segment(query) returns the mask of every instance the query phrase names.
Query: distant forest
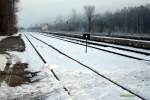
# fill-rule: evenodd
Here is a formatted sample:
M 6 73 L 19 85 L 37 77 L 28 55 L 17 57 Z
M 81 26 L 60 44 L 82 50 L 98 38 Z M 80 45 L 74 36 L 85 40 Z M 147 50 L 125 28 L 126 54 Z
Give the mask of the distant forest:
M 16 3 L 19 1 L 17 0 L 0 0 L 0 35 L 11 35 L 17 32 L 16 24 L 17 22 L 15 13 L 17 12 Z
M 147 6 L 131 7 L 127 7 L 112 13 L 113 12 L 107 12 L 103 14 L 97 14 L 93 12 L 93 16 L 91 16 L 91 32 L 99 32 L 99 33 L 103 32 L 112 33 L 110 32 L 127 33 L 150 33 L 150 5 L 145 5 Z M 72 13 L 67 20 L 60 17 L 56 18 L 56 20 L 53 24 L 49 24 L 49 26 L 50 30 L 57 31 L 76 31 L 84 32 L 89 31 L 88 28 L 88 19 L 86 15 L 87 14 L 78 14 L 76 10 L 73 10 Z

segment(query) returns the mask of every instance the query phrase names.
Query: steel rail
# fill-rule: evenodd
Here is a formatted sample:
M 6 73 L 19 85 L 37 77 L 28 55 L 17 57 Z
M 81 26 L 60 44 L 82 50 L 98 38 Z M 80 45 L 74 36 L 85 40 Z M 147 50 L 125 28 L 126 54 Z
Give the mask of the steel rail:
M 112 51 L 100 48 L 89 45 L 88 46 L 88 47 L 92 48 L 103 51 L 114 54 L 126 57 L 134 59 L 143 61 L 150 62 L 150 60 L 145 59 L 132 56 L 120 53 L 119 53 Z M 85 46 L 86 46 L 85 44 L 74 42 L 75 41 L 66 40 L 57 36 L 52 36 L 41 34 L 42 35 L 49 37 L 57 38 L 58 39 L 68 42 L 80 45 Z M 149 64 L 149 63 L 148 62 L 148 64 Z
M 146 55 L 150 55 L 150 53 L 146 52 L 144 52 L 136 50 L 128 49 L 120 47 L 109 45 L 105 44 L 95 43 L 94 41 L 92 42 L 93 41 L 88 41 L 88 44 L 91 44 L 105 47 L 110 47 L 121 50 L 133 52 Z M 52 33 L 50 33 L 50 35 L 57 36 L 59 37 L 68 39 L 81 42 L 86 42 L 84 40 L 77 38 L 79 39 L 76 38 L 64 36 L 62 36 Z
M 97 71 L 89 66 L 85 64 L 84 64 L 77 60 L 64 53 L 58 49 L 51 45 L 38 38 L 37 38 L 34 36 L 30 34 L 30 36 L 31 36 L 35 39 L 39 41 L 53 49 L 62 55 L 63 55 L 72 60 L 86 68 L 90 70 L 98 75 L 112 83 L 126 91 L 139 98 L 143 100 L 147 100 L 145 98 L 138 94 L 127 88 L 116 82 L 102 74 Z
M 44 64 L 48 63 L 46 61 L 39 52 L 33 44 L 28 37 L 24 34 L 24 35 L 34 49 L 43 62 Z M 57 81 L 61 82 L 61 81 L 54 71 L 53 69 L 49 70 L 51 71 L 54 77 L 55 77 Z M 63 85 L 63 89 L 66 91 L 69 96 L 72 96 L 70 91 Z

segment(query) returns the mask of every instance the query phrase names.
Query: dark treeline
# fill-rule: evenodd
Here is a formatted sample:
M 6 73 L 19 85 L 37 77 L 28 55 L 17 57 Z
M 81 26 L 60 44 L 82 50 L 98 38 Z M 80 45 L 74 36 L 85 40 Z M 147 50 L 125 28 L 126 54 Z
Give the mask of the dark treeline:
M 106 13 L 105 15 L 99 16 L 96 17 L 95 24 L 96 30 L 98 30 L 100 32 L 106 31 L 107 30 L 111 32 L 117 32 L 134 33 L 149 33 L 150 31 L 150 9 L 148 7 L 144 6 L 139 6 L 141 7 L 129 8 L 125 8 L 121 10 L 114 13 Z
M 148 6 L 140 6 L 138 7 L 131 7 L 122 9 L 115 12 L 114 13 L 108 12 L 104 14 L 94 14 L 93 18 L 90 20 L 92 20 L 91 24 L 91 31 L 94 32 L 105 32 L 109 33 L 113 32 L 128 33 L 150 33 L 150 7 Z M 78 31 L 82 32 L 85 31 L 89 31 L 89 27 L 87 17 L 86 19 L 86 14 L 76 14 L 78 13 L 74 10 L 73 10 L 71 15 L 70 16 L 67 20 L 65 20 L 61 17 L 58 17 L 55 22 L 54 24 L 49 25 L 50 29 L 50 30 L 61 31 Z
M 0 0 L 0 35 L 11 35 L 17 32 L 16 23 L 17 23 L 16 16 L 15 14 L 17 10 L 16 5 L 16 3 L 19 1 L 17 0 Z

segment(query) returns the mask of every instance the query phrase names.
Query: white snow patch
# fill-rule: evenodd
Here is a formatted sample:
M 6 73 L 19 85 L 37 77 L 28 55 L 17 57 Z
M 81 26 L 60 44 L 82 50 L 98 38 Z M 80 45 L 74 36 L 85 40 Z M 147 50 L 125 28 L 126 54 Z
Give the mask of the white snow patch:
M 4 71 L 7 61 L 7 57 L 3 55 L 0 55 L 0 70 L 3 71 Z
M 6 36 L 0 36 L 0 41 L 8 37 Z
M 18 33 L 11 35 L 14 36 L 20 36 L 21 34 L 19 31 Z
M 60 67 L 58 65 L 54 64 L 52 65 L 47 66 L 50 68 L 48 69 L 58 69 Z
M 34 83 L 24 84 L 20 86 L 14 87 L 9 87 L 5 82 L 1 83 L 0 92 L 0 100 L 15 100 L 13 99 L 18 100 L 32 100 L 46 98 L 46 97 L 53 98 L 49 100 L 58 100 L 54 98 L 62 98 L 59 100 L 68 100 L 64 98 L 68 98 L 68 96 L 66 92 L 64 90 L 61 84 L 55 79 L 51 73 L 46 73 L 45 74 L 44 69 L 43 69 L 39 75 L 40 76 L 44 78 L 38 82 Z M 46 68 L 45 69 L 46 71 Z M 62 99 L 63 98 L 65 99 Z

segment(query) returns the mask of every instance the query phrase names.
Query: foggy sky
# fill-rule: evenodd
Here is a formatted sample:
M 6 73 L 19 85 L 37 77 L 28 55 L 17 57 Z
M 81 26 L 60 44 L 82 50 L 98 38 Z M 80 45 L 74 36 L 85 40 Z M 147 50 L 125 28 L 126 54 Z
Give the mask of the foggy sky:
M 99 13 L 103 13 L 107 11 L 115 11 L 124 7 L 133 6 L 144 5 L 150 3 L 150 0 L 20 0 L 20 3 L 18 4 L 19 8 L 18 17 L 18 26 L 22 26 L 27 27 L 36 24 L 42 23 L 48 22 L 46 21 L 52 22 L 59 16 L 66 17 L 70 15 L 72 10 L 73 9 L 77 9 L 75 10 L 79 13 L 83 13 L 84 9 L 82 8 L 86 5 L 92 5 L 96 7 L 96 12 Z

